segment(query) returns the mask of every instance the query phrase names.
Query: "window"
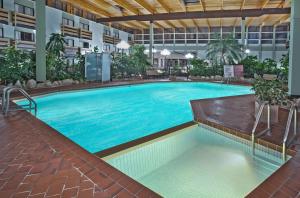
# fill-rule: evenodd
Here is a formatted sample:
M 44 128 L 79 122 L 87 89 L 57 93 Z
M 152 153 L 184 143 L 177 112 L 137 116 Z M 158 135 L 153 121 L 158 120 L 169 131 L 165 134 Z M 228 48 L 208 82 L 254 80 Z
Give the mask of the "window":
M 27 41 L 29 41 L 34 42 L 35 40 L 34 34 L 33 33 L 25 32 L 16 31 L 16 40 Z
M 104 47 L 104 49 L 102 49 L 106 52 L 109 52 L 110 50 L 110 45 L 109 44 L 105 44 Z
M 0 0 L 0 8 L 3 8 L 3 0 Z
M 73 27 L 74 27 L 74 20 L 69 19 L 65 18 L 63 18 L 63 25 L 67 25 Z
M 89 48 L 89 42 L 82 42 L 82 47 L 85 48 Z
M 104 35 L 109 36 L 111 35 L 111 33 L 109 29 L 107 28 L 105 28 L 104 31 Z
M 286 44 L 288 40 L 288 33 L 289 29 L 288 25 L 281 25 L 276 27 L 275 39 L 275 43 L 278 44 Z
M 114 37 L 117 38 L 119 38 L 119 32 L 115 31 L 114 33 Z
M 80 16 L 82 17 L 83 15 L 83 10 L 75 7 L 73 9 L 75 15 Z
M 96 18 L 94 14 L 88 12 L 86 16 L 86 18 L 90 20 L 95 21 L 95 17 Z
M 259 31 L 260 33 L 260 27 L 258 26 L 251 26 L 249 27 L 248 28 L 248 44 L 259 44 L 260 35 Z
M 212 34 L 216 33 L 220 33 L 221 31 L 221 27 L 211 27 L 210 31 Z
M 30 15 L 30 16 L 34 16 L 34 9 L 23 5 L 17 4 L 15 4 L 15 8 L 16 12 L 23 14 Z
M 0 28 L 0 38 L 3 38 L 4 37 L 3 28 Z
M 82 29 L 89 30 L 89 24 L 87 24 L 80 22 L 80 28 Z
M 65 39 L 66 43 L 66 45 L 70 47 L 74 47 L 75 45 L 74 44 L 74 40 L 72 39 Z

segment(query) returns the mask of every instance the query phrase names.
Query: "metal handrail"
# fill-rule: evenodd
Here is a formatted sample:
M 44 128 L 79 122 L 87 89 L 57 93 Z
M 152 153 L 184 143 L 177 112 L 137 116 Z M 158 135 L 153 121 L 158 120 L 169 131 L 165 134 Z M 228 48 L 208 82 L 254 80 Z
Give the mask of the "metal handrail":
M 267 102 L 263 102 L 260 106 L 258 113 L 256 117 L 256 118 L 253 129 L 252 130 L 251 138 L 252 140 L 252 150 L 253 156 L 255 153 L 255 141 L 256 137 L 255 133 L 259 122 L 263 113 L 263 111 L 266 105 L 267 105 L 268 115 L 267 125 L 267 129 L 266 129 L 262 131 L 258 134 L 256 135 L 259 136 L 271 130 L 270 117 L 270 104 Z
M 3 89 L 2 106 L 2 111 L 6 117 L 9 111 L 10 103 L 10 95 L 12 91 L 19 91 L 29 102 L 29 106 L 30 112 L 33 109 L 34 109 L 34 115 L 36 116 L 37 114 L 37 104 L 26 91 L 21 88 L 13 87 L 7 87 Z M 33 107 L 32 109 L 32 105 L 34 105 L 34 108 Z
M 282 158 L 285 162 L 287 157 L 286 152 L 286 147 L 293 141 L 297 134 L 297 111 L 298 113 L 297 103 L 295 102 L 293 102 L 290 109 L 289 113 L 286 127 L 285 132 L 283 139 L 282 152 Z M 288 143 L 287 141 L 290 131 L 290 128 L 293 117 L 294 115 L 294 134 L 292 138 L 291 138 Z

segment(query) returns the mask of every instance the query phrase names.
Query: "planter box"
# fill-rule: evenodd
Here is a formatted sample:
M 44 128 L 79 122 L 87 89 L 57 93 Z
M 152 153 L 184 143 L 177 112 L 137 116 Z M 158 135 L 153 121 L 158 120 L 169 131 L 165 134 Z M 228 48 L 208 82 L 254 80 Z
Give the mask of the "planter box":
M 174 81 L 176 81 L 177 77 L 176 79 L 176 76 L 169 76 L 169 80 Z
M 274 123 L 278 123 L 278 117 L 279 105 L 270 105 L 270 110 L 271 124 Z M 267 109 L 267 104 L 264 108 L 260 121 L 260 122 L 267 123 L 268 112 Z M 255 116 L 256 118 L 259 111 L 259 108 L 261 103 L 260 102 L 256 100 L 255 103 Z

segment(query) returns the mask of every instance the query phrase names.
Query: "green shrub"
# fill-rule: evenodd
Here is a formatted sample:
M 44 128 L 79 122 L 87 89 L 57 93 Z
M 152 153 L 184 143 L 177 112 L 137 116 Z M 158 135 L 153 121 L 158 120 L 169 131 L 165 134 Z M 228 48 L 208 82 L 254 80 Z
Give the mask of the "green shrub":
M 190 63 L 192 66 L 192 68 L 190 70 L 190 75 L 195 76 L 206 76 L 207 74 L 206 75 L 208 65 L 204 60 L 196 58 L 195 58 L 191 60 Z
M 15 47 L 9 47 L 5 49 L 4 48 L 0 62 L 0 81 L 4 82 L 4 84 L 13 83 L 15 83 L 17 80 L 24 81 L 28 80 L 35 77 L 35 63 L 33 59 L 34 58 L 34 54 L 32 52 L 28 52 L 16 49 Z
M 279 69 L 279 78 L 283 80 L 283 81 L 287 81 L 288 80 L 289 66 L 289 54 L 286 54 L 285 56 L 284 54 L 280 60 L 280 63 L 281 65 Z
M 150 65 L 147 59 L 147 55 L 144 54 L 145 47 L 141 45 L 135 45 L 131 47 L 131 52 L 128 56 L 126 53 L 115 53 L 113 58 L 112 65 L 112 73 L 113 77 L 118 78 L 122 78 L 132 76 L 141 75 L 145 75 L 147 69 Z
M 260 63 L 259 62 L 257 58 L 257 56 L 248 56 L 242 60 L 240 64 L 242 64 L 244 67 L 244 76 L 248 78 L 253 78 L 256 71 L 256 69 Z
M 257 71 L 255 71 L 258 75 L 263 76 L 263 74 L 271 74 L 278 75 L 279 71 L 279 69 L 277 67 L 277 62 L 275 60 L 268 58 L 269 59 L 265 59 L 264 61 L 257 65 L 256 69 L 255 70 Z
M 277 105 L 282 104 L 285 100 L 287 95 L 286 91 L 284 88 L 284 84 L 282 81 L 278 80 L 266 80 L 260 77 L 256 79 L 255 80 L 255 81 L 252 88 L 255 92 L 256 97 L 261 101 L 266 101 L 270 103 L 268 104 Z
M 148 61 L 148 59 L 147 55 L 144 54 L 145 48 L 145 46 L 143 45 L 133 45 L 130 49 L 131 53 L 130 54 L 130 67 L 134 68 L 134 73 L 137 75 L 145 75 L 146 73 L 147 68 L 149 68 L 150 64 Z
M 204 76 L 209 77 L 207 76 L 221 75 L 222 77 L 223 73 L 223 66 L 217 65 L 209 66 L 209 65 L 205 60 L 197 58 L 193 59 L 192 59 L 190 63 L 191 63 L 192 67 L 190 70 L 190 74 L 193 76 Z

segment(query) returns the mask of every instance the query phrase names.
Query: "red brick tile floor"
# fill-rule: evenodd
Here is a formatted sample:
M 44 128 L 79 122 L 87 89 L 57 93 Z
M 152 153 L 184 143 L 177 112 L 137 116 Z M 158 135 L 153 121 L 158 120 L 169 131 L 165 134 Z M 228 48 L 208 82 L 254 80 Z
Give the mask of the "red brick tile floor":
M 6 119 L 0 114 L 0 198 L 13 197 L 82 197 L 84 198 L 95 197 L 161 197 L 159 195 L 125 175 L 94 155 L 89 153 L 75 144 L 47 125 L 37 119 L 29 113 L 24 111 L 12 113 Z

